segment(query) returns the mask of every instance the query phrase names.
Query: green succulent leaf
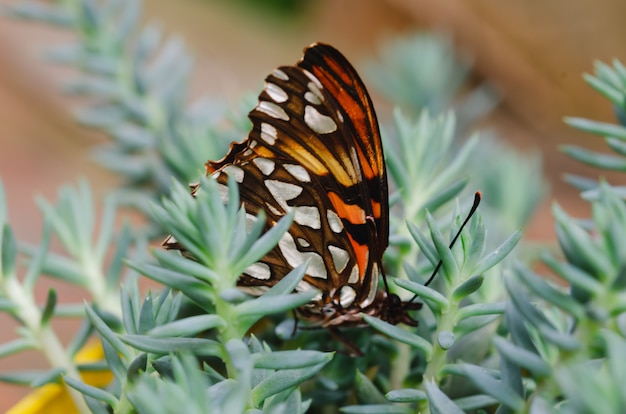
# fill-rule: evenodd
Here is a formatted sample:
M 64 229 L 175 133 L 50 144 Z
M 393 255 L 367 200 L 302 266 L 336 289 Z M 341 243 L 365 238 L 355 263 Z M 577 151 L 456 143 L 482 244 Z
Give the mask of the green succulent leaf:
M 175 337 L 180 336 L 191 337 L 204 331 L 207 331 L 211 329 L 224 327 L 226 323 L 219 315 L 197 315 L 173 321 L 169 323 L 156 326 L 148 331 L 147 334 L 154 337 Z
M 496 337 L 494 340 L 494 344 L 502 356 L 506 358 L 517 365 L 530 371 L 535 378 L 546 377 L 552 373 L 550 366 L 538 355 L 514 345 L 502 338 Z
M 362 314 L 363 319 L 372 327 L 382 333 L 391 337 L 392 338 L 416 348 L 424 352 L 426 359 L 430 358 L 433 350 L 432 345 L 427 341 L 421 337 L 408 331 L 383 321 L 377 318 Z
M 442 392 L 436 384 L 428 380 L 425 380 L 424 385 L 429 403 L 430 412 L 434 414 L 462 414 L 463 412 L 449 397 Z
M 157 338 L 141 335 L 120 335 L 120 340 L 136 349 L 147 352 L 163 355 L 176 352 L 191 352 L 195 355 L 222 356 L 223 352 L 222 346 L 217 342 L 212 340 L 199 338 Z

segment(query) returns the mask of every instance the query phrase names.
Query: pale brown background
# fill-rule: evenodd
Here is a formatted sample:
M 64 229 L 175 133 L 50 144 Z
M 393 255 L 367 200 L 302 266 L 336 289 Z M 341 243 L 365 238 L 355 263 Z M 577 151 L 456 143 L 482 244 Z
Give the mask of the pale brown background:
M 332 43 L 356 63 L 373 53 L 382 37 L 398 33 L 409 33 L 417 29 L 437 29 L 451 33 L 458 49 L 475 57 L 475 77 L 493 82 L 503 94 L 502 105 L 489 119 L 489 126 L 498 128 L 499 135 L 521 149 L 540 148 L 544 155 L 545 171 L 551 186 L 551 193 L 525 232 L 526 237 L 550 243 L 554 236 L 549 209 L 550 202 L 557 200 L 572 214 L 584 215 L 588 208 L 579 201 L 578 193 L 560 182 L 560 175 L 566 172 L 597 174 L 559 154 L 557 148 L 560 143 L 576 143 L 598 149 L 603 148 L 601 140 L 572 130 L 561 123 L 562 116 L 581 116 L 607 121 L 613 120 L 610 105 L 582 81 L 581 73 L 592 71 L 592 60 L 626 59 L 626 25 L 622 24 L 626 11 L 626 2 L 615 0 L 560 0 L 540 1 L 486 0 L 381 0 L 310 1 L 297 17 L 288 22 L 235 2 L 208 0 L 145 0 L 145 20 L 161 22 L 167 32 L 182 35 L 196 59 L 192 88 L 195 95 L 214 94 L 235 103 L 245 91 L 258 90 L 265 75 L 276 65 L 296 62 L 303 46 L 318 40 Z M 79 105 L 57 93 L 59 82 L 67 77 L 68 72 L 43 62 L 41 57 L 46 46 L 70 40 L 67 33 L 36 24 L 13 21 L 0 16 L 0 175 L 7 193 L 11 224 L 21 241 L 38 242 L 42 220 L 33 200 L 37 194 L 53 200 L 60 185 L 87 176 L 98 198 L 114 186 L 117 178 L 89 160 L 89 147 L 105 138 L 74 124 L 71 114 Z M 44 361 L 35 352 L 0 361 L 0 372 L 19 367 L 31 368 L 45 367 Z M 4 411 L 24 393 L 24 389 L 0 384 L 0 413 Z M 14 324 L 4 315 L 0 315 L 0 342 L 14 338 Z M 81 292 L 55 283 L 61 301 L 80 300 Z M 64 324 L 60 329 L 71 329 L 72 324 Z M 0 0 L 2 7 L 14 2 Z M 613 174 L 612 181 L 625 180 Z

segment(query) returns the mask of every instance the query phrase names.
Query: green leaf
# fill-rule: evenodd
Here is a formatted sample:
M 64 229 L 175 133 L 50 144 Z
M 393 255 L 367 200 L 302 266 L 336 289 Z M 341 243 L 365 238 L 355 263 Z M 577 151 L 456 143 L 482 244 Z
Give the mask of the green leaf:
M 427 210 L 426 215 L 426 221 L 430 231 L 432 239 L 440 259 L 443 265 L 443 271 L 444 278 L 449 283 L 454 280 L 458 280 L 460 270 L 453 253 L 452 252 L 440 231 L 438 225 L 431 214 Z
M 567 333 L 557 331 L 553 324 L 546 318 L 546 316 L 534 307 L 524 293 L 512 282 L 511 278 L 505 277 L 505 285 L 512 301 L 516 309 L 534 328 L 538 330 L 541 335 L 543 340 L 554 344 L 562 349 L 572 351 L 580 349 L 581 344 L 575 337 Z
M 47 375 L 49 371 L 33 370 L 24 370 L 22 371 L 6 373 L 0 373 L 0 382 L 4 382 L 10 384 L 28 386 L 35 381 L 42 377 Z
M 433 414 L 463 414 L 463 412 L 447 395 L 443 393 L 435 383 L 429 380 L 425 380 L 423 384 L 428 398 L 430 412 Z
M 460 286 L 456 287 L 452 293 L 452 298 L 459 302 L 466 297 L 478 290 L 482 286 L 484 279 L 484 274 L 479 274 L 469 278 L 464 282 Z
M 473 412 L 481 408 L 485 408 L 490 406 L 494 406 L 499 403 L 497 399 L 486 395 L 475 395 L 467 397 L 458 398 L 453 401 L 457 406 L 463 410 L 463 412 Z M 502 413 L 498 409 L 497 414 Z
M 406 406 L 402 406 L 387 404 L 375 404 L 371 405 L 358 405 L 346 406 L 339 409 L 340 413 L 351 414 L 410 414 L 411 412 L 410 408 Z
M 403 279 L 393 279 L 393 283 L 400 287 L 409 291 L 417 295 L 424 300 L 433 311 L 442 312 L 449 308 L 449 302 L 444 296 L 435 290 L 418 283 Z M 435 304 L 436 309 L 431 308 L 431 304 Z
M 284 277 L 267 291 L 262 295 L 265 297 L 273 297 L 286 294 L 293 292 L 298 284 L 304 276 L 308 267 L 310 260 L 306 261 L 297 267 L 292 270 Z
M 427 341 L 421 337 L 401 328 L 390 324 L 377 318 L 369 316 L 370 315 L 361 314 L 364 320 L 371 326 L 378 331 L 400 342 L 405 343 L 424 352 L 426 360 L 429 360 L 432 354 L 432 345 Z
M 121 354 L 124 359 L 130 362 L 133 358 L 131 351 L 116 335 L 96 313 L 91 306 L 85 303 L 85 311 L 88 318 L 95 328 L 100 334 L 104 340 L 111 344 L 116 351 Z
M 240 269 L 237 269 L 236 273 L 241 274 L 251 264 L 256 262 L 266 255 L 274 246 L 276 246 L 281 238 L 290 227 L 295 215 L 295 210 L 292 209 L 288 214 L 284 216 L 268 231 L 259 238 L 254 243 L 239 259 Z M 260 222 L 261 218 L 258 219 Z
M 145 333 L 154 327 L 154 320 L 153 303 L 152 296 L 151 292 L 149 292 L 143 302 L 139 312 L 138 333 L 143 334 Z
M 54 368 L 43 373 L 39 376 L 33 379 L 33 380 L 29 385 L 34 388 L 38 388 L 44 385 L 52 383 L 61 383 L 61 378 L 65 371 L 63 368 Z
M 517 365 L 530 371 L 535 378 L 548 377 L 552 372 L 550 366 L 538 355 L 523 348 L 519 347 L 500 337 L 494 337 L 493 341 L 495 346 L 503 357 Z
M 566 262 L 560 262 L 553 257 L 550 253 L 543 251 L 541 254 L 541 260 L 553 271 L 571 284 L 571 285 L 588 292 L 594 296 L 602 294 L 604 288 L 602 284 L 586 272 Z
M 318 351 L 299 350 L 295 351 L 281 351 L 256 353 L 252 355 L 255 369 L 272 369 L 276 370 L 285 369 L 293 369 L 304 368 L 315 365 L 328 363 L 333 357 L 334 353 L 323 353 Z
M 497 302 L 495 303 L 479 303 L 466 306 L 459 309 L 457 313 L 455 318 L 456 322 L 458 322 L 468 318 L 476 316 L 493 315 L 500 315 L 504 313 L 505 307 L 505 302 Z
M 84 274 L 84 270 L 77 262 L 66 257 L 63 257 L 50 252 L 48 252 L 43 264 L 41 271 L 47 275 L 77 286 L 86 287 L 87 281 Z
M 448 350 L 454 345 L 455 341 L 455 336 L 453 332 L 447 331 L 442 331 L 438 333 L 437 338 L 437 342 L 442 349 L 444 350 Z
M 467 178 L 461 178 L 456 180 L 437 193 L 424 203 L 423 208 L 429 211 L 436 211 L 438 208 L 447 203 L 455 197 L 458 196 L 465 187 L 470 180 Z
M 626 158 L 601 153 L 597 153 L 572 145 L 564 145 L 560 147 L 562 152 L 583 163 L 595 167 L 610 170 L 625 172 L 626 170 Z
M 240 325 L 242 329 L 247 330 L 257 321 L 264 316 L 288 311 L 303 305 L 311 301 L 320 292 L 314 291 L 278 296 L 271 296 L 267 297 L 263 296 L 247 301 L 235 306 L 235 311 L 238 316 Z
M 222 357 L 223 353 L 222 346 L 217 342 L 212 340 L 199 338 L 153 338 L 148 336 L 138 335 L 121 335 L 120 338 L 123 342 L 141 351 L 163 355 L 176 352 L 190 352 L 196 355 L 209 355 Z
M 147 334 L 154 337 L 171 337 L 182 336 L 191 337 L 205 331 L 212 329 L 226 326 L 226 322 L 222 318 L 217 315 L 197 315 L 181 319 L 152 328 Z
M 514 343 L 533 353 L 538 354 L 537 348 L 531 337 L 522 315 L 517 310 L 511 301 L 506 303 L 505 322 Z
M 127 370 L 126 377 L 127 381 L 132 383 L 140 378 L 141 373 L 146 372 L 148 364 L 148 354 L 142 353 L 130 363 Z
M 326 364 L 326 362 L 302 369 L 284 370 L 278 371 L 266 378 L 253 388 L 252 393 L 253 405 L 258 406 L 269 397 L 283 391 L 297 386 L 317 374 Z
M 192 276 L 202 281 L 213 284 L 217 282 L 221 277 L 214 271 L 204 265 L 180 255 L 178 252 L 167 251 L 162 249 L 152 249 L 151 251 L 154 256 L 162 266 L 169 268 L 177 272 L 185 275 Z
M 138 286 L 134 284 L 127 285 L 130 292 L 124 287 L 120 291 L 121 300 L 120 298 L 122 313 L 122 320 L 125 332 L 131 334 L 138 334 L 137 320 L 135 303 L 134 299 L 136 299 Z
M 45 327 L 49 325 L 50 320 L 54 313 L 57 301 L 57 297 L 55 289 L 49 289 L 48 294 L 44 308 L 41 315 L 40 326 Z
M 26 274 L 24 277 L 23 282 L 24 289 L 29 292 L 32 292 L 44 266 L 45 260 L 48 254 L 51 234 L 52 229 L 48 219 L 44 218 L 43 231 L 40 243 L 36 249 L 31 255 L 31 260 L 28 266 Z
M 109 263 L 106 273 L 106 277 L 107 291 L 112 292 L 118 292 L 120 281 L 125 263 L 124 264 L 125 259 L 128 254 L 133 238 L 130 226 L 127 222 L 125 222 L 115 242 L 115 249 Z M 108 242 L 106 246 L 102 247 L 103 251 L 99 253 L 100 257 L 104 257 Z M 104 239 L 101 233 L 102 243 L 105 244 Z M 110 240 L 105 241 L 110 242 Z
M 601 248 L 594 241 L 590 234 L 571 218 L 555 203 L 553 206 L 553 214 L 557 222 L 557 234 L 561 248 L 570 263 L 595 276 L 612 274 L 614 268 L 603 253 Z
M 590 133 L 607 137 L 614 137 L 622 140 L 626 140 L 626 128 L 620 125 L 594 121 L 582 118 L 570 117 L 564 118 L 565 123 L 574 128 Z
M 16 304 L 9 299 L 7 298 L 0 297 L 0 312 L 6 312 L 12 315 L 15 315 L 18 308 Z
M 78 331 L 67 347 L 67 354 L 72 358 L 74 358 L 87 342 L 93 332 L 93 326 L 88 319 L 83 317 L 80 327 Z M 81 305 L 83 316 L 85 312 L 84 309 L 84 305 Z
M 490 315 L 474 316 L 460 320 L 454 327 L 453 331 L 456 335 L 460 337 L 464 336 L 481 328 L 499 319 L 501 315 L 495 314 Z
M 0 240 L 1 247 L 0 265 L 3 278 L 8 279 L 15 277 L 15 267 L 17 256 L 17 244 L 11 227 L 5 222 L 2 227 L 2 237 Z
M 157 266 L 146 264 L 140 264 L 129 262 L 128 266 L 149 278 L 173 289 L 180 290 L 186 296 L 204 309 L 204 307 L 214 294 L 211 286 L 185 274 L 162 268 Z
M 388 392 L 386 395 L 387 400 L 391 402 L 396 402 L 400 403 L 405 402 L 416 402 L 426 400 L 427 396 L 425 392 L 417 389 L 399 389 Z
M 612 102 L 617 105 L 622 105 L 624 102 L 624 94 L 613 87 L 606 82 L 600 79 L 587 74 L 583 75 L 585 80 L 595 89 L 610 100 Z
M 520 240 L 522 235 L 521 231 L 517 230 L 499 246 L 489 254 L 478 261 L 472 273 L 477 274 L 483 274 L 505 258 L 510 253 Z
M 439 257 L 436 250 L 430 242 L 425 234 L 419 230 L 417 226 L 411 222 L 407 222 L 407 227 L 411 235 L 417 244 L 421 251 L 432 265 L 436 266 L 439 261 Z
M 384 395 L 374 385 L 371 380 L 357 369 L 355 380 L 355 391 L 358 403 L 365 405 L 376 404 L 388 404 L 388 403 Z
M 26 339 L 20 338 L 0 345 L 0 359 L 17 353 L 22 351 L 36 348 L 36 344 L 31 341 Z
M 570 296 L 557 290 L 535 274 L 529 269 L 518 263 L 514 263 L 514 270 L 519 280 L 523 282 L 535 295 L 562 309 L 580 321 L 585 318 L 585 309 Z
M 88 385 L 82 382 L 66 376 L 64 380 L 66 384 L 82 393 L 83 395 L 88 396 L 97 400 L 102 401 L 109 405 L 114 411 L 117 409 L 119 402 L 117 398 L 112 394 L 99 388 Z
M 490 375 L 483 368 L 468 364 L 462 364 L 463 373 L 467 378 L 471 380 L 474 385 L 484 393 L 493 397 L 511 409 L 521 413 L 525 405 L 524 399 L 502 382 L 495 379 Z
M 116 349 L 107 341 L 103 339 L 102 343 L 102 347 L 104 352 L 105 358 L 108 368 L 113 374 L 117 381 L 124 383 L 127 373 L 127 368 L 121 358 Z

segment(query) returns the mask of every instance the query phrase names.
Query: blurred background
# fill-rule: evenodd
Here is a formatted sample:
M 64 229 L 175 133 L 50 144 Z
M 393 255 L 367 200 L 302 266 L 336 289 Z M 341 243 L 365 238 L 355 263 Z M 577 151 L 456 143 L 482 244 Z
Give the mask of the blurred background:
M 340 49 L 364 76 L 382 121 L 391 119 L 391 105 L 375 86 L 386 75 L 381 69 L 371 70 L 374 62 L 384 62 L 384 45 L 396 38 L 407 38 L 418 32 L 440 34 L 453 48 L 456 59 L 468 65 L 464 89 L 487 84 L 496 106 L 471 124 L 469 130 L 484 130 L 523 152 L 540 151 L 544 171 L 550 191 L 526 229 L 525 238 L 550 243 L 555 239 L 549 205 L 556 200 L 573 216 L 586 215 L 588 206 L 580 200 L 579 191 L 561 182 L 562 173 L 574 173 L 596 177 L 601 174 L 562 155 L 558 149 L 563 142 L 602 151 L 603 141 L 565 126 L 563 116 L 577 116 L 608 122 L 615 120 L 609 103 L 582 80 L 583 72 L 592 73 L 594 60 L 626 59 L 624 18 L 626 2 L 611 0 L 555 0 L 548 2 L 477 0 L 470 2 L 458 0 L 276 0 L 260 2 L 252 0 L 145 0 L 143 18 L 147 22 L 159 22 L 167 34 L 180 35 L 195 58 L 190 90 L 193 97 L 210 96 L 238 106 L 244 94 L 261 90 L 263 79 L 275 66 L 293 64 L 300 58 L 302 48 L 315 41 L 324 41 Z M 0 173 L 7 195 L 10 221 L 20 241 L 36 243 L 40 237 L 42 220 L 34 199 L 39 195 L 53 201 L 60 186 L 86 176 L 98 198 L 117 185 L 118 177 L 92 161 L 89 150 L 106 137 L 76 123 L 72 115 L 80 106 L 80 100 L 67 98 L 58 92 L 60 84 L 73 72 L 45 62 L 42 56 L 47 47 L 71 40 L 72 32 L 4 17 L 0 18 Z M 37 353 L 0 361 L 0 371 L 45 363 Z M 0 413 L 4 411 L 28 390 L 0 384 Z M 13 337 L 12 324 L 1 314 L 0 343 Z M 608 175 L 612 183 L 624 183 L 623 177 Z M 16 2 L 0 0 L 0 9 Z

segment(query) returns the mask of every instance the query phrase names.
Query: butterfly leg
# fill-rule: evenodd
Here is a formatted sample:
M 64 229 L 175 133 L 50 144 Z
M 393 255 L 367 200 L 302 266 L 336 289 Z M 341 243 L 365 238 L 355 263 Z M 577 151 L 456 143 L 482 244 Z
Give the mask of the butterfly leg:
M 350 356 L 355 357 L 361 357 L 365 355 L 361 350 L 356 344 L 345 337 L 338 328 L 334 327 L 329 327 L 328 330 L 332 338 L 342 343 L 342 344 Z

